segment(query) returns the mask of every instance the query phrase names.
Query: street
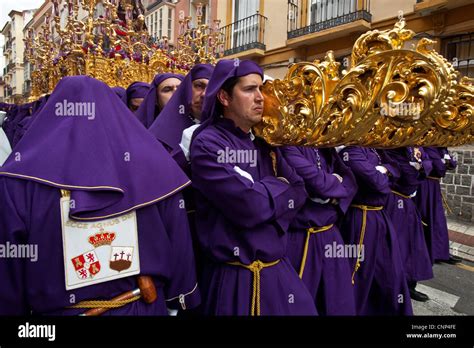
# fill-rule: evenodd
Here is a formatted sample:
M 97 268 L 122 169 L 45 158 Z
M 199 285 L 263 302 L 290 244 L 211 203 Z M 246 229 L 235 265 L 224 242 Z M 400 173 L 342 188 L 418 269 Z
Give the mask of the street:
M 430 301 L 424 302 L 412 301 L 415 315 L 474 315 L 474 263 L 465 260 L 460 264 L 456 265 L 452 265 L 444 263 L 436 264 L 433 269 L 434 273 L 434 278 L 430 280 L 421 282 L 417 285 L 417 290 L 425 293 L 430 297 Z

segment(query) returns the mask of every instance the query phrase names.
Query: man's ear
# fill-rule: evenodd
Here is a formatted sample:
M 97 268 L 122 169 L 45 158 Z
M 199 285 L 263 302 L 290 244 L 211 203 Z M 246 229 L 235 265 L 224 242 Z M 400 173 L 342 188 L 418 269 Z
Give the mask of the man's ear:
M 224 90 L 222 89 L 218 91 L 217 96 L 217 97 L 219 101 L 224 107 L 228 107 L 230 103 L 231 99 L 227 92 Z

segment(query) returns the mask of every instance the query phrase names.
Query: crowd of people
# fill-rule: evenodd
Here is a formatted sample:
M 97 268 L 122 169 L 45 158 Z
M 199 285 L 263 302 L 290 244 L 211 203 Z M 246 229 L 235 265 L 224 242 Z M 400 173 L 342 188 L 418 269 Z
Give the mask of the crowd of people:
M 158 74 L 151 84 L 136 81 L 126 89 L 113 87 L 87 76 L 63 77 L 52 93 L 26 105 L 1 104 L 0 143 L 5 158 L 0 158 L 0 245 L 38 247 L 38 259 L 34 262 L 26 257 L 5 257 L 0 259 L 0 315 L 91 315 L 98 310 L 105 315 L 413 315 L 411 300 L 428 301 L 428 296 L 416 290 L 417 282 L 432 278 L 434 262 L 460 262 L 449 254 L 449 240 L 439 180 L 457 164 L 446 148 L 422 147 L 379 149 L 350 146 L 323 148 L 295 146 L 273 147 L 252 133 L 252 127 L 262 121 L 265 99 L 262 92 L 265 76 L 261 67 L 251 60 L 220 60 L 216 66 L 196 64 L 186 76 L 168 73 Z M 58 104 L 71 109 L 70 116 L 58 115 Z

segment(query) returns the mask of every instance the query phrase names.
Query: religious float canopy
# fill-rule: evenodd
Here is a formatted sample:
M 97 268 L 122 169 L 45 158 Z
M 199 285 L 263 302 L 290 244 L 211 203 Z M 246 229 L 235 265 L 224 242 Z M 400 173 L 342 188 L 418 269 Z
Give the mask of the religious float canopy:
M 52 16 L 46 15 L 41 33 L 34 33 L 30 28 L 25 39 L 25 57 L 33 65 L 32 82 L 32 95 L 30 99 L 34 100 L 43 95 L 51 92 L 63 76 L 88 75 L 104 82 L 113 87 L 119 86 L 124 88 L 136 81 L 151 82 L 156 74 L 165 72 L 186 73 L 197 63 L 213 63 L 223 54 L 223 34 L 219 27 L 221 21 L 215 20 L 211 26 L 202 23 L 202 5 L 196 6 L 197 25 L 193 27 L 191 17 L 181 17 L 179 21 L 179 34 L 174 47 L 169 46 L 168 38 L 164 36 L 158 40 L 154 40 L 148 34 L 140 1 L 132 0 L 52 0 L 53 6 Z M 67 18 L 61 19 L 61 9 L 67 14 Z
M 406 28 L 402 19 L 392 29 L 384 31 L 373 30 L 361 35 L 353 46 L 350 68 L 342 71 L 332 52 L 327 52 L 324 61 L 291 63 L 283 80 L 266 81 L 264 88 L 265 101 L 263 121 L 255 127 L 256 134 L 272 145 L 296 145 L 326 147 L 354 145 L 384 148 L 419 145 L 430 146 L 455 146 L 472 142 L 474 134 L 474 80 L 460 75 L 450 63 L 432 48 L 434 41 L 426 38 L 414 41 L 414 32 Z M 142 11 L 135 0 L 53 0 L 53 18 L 46 17 L 42 32 L 35 35 L 30 31 L 25 39 L 27 59 L 33 64 L 32 83 L 32 100 L 51 92 L 63 76 L 88 75 L 113 86 L 126 87 L 134 81 L 150 82 L 158 72 L 186 72 L 196 63 L 214 63 L 223 55 L 224 39 L 217 20 L 210 26 L 201 23 L 202 7 L 198 6 L 196 27 L 191 27 L 191 17 L 179 18 L 180 29 L 175 48 L 170 46 L 166 37 L 152 43 L 145 27 Z M 65 25 L 60 25 L 60 6 L 64 7 L 68 15 Z M 84 21 L 78 19 L 79 5 L 86 14 Z M 102 7 L 103 15 L 96 15 L 98 5 Z

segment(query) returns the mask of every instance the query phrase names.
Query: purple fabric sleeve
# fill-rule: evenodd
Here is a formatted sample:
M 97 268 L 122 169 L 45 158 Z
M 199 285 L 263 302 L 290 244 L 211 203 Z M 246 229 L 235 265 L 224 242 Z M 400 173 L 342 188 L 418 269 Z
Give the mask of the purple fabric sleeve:
M 220 146 L 207 141 L 203 143 L 202 138 L 197 138 L 192 144 L 191 154 L 192 158 L 191 162 L 193 185 L 198 190 L 218 208 L 224 216 L 238 226 L 245 228 L 252 228 L 260 224 L 282 219 L 281 223 L 282 227 L 287 226 L 287 215 L 293 215 L 304 203 L 306 197 L 303 181 L 290 186 L 275 177 L 267 176 L 259 181 L 252 182 L 235 171 L 233 165 L 228 163 L 219 163 L 217 153 Z M 289 201 L 293 201 L 294 208 L 289 208 Z
M 367 161 L 367 157 L 364 152 L 364 149 L 356 147 L 348 147 L 343 150 L 340 153 L 343 159 L 347 153 L 347 161 L 343 162 L 350 168 L 361 183 L 365 184 L 368 189 L 374 192 L 386 193 L 390 193 L 389 180 L 388 175 L 382 173 L 376 170 L 375 166 Z

